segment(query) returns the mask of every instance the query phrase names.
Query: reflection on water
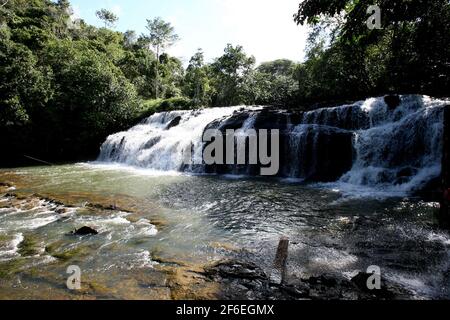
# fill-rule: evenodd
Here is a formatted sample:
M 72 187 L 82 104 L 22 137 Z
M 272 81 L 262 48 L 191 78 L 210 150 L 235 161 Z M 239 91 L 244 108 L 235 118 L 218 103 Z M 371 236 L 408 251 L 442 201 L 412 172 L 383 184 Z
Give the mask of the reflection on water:
M 170 298 L 164 277 L 157 272 L 160 265 L 172 261 L 175 265 L 209 263 L 228 256 L 244 255 L 270 270 L 279 237 L 285 235 L 291 239 L 289 262 L 289 273 L 305 277 L 325 273 L 339 273 L 349 277 L 359 270 L 366 270 L 369 265 L 380 265 L 384 276 L 414 291 L 419 298 L 449 298 L 449 256 L 450 238 L 448 234 L 432 228 L 432 220 L 436 205 L 405 199 L 370 200 L 360 199 L 341 201 L 337 192 L 276 180 L 179 175 L 174 173 L 162 175 L 156 172 L 123 168 L 115 166 L 78 164 L 65 166 L 29 168 L 0 172 L 0 181 L 17 180 L 17 194 L 38 194 L 43 197 L 28 201 L 3 197 L 0 201 L 0 262 L 2 279 L 0 286 L 0 298 L 16 297 L 25 298 L 74 298 L 65 288 L 65 267 L 71 264 L 79 265 L 90 282 L 91 296 L 99 298 Z M 100 232 L 98 236 L 73 236 L 70 232 L 83 226 L 91 226 Z M 45 196 L 73 206 L 68 208 L 59 203 L 43 200 Z

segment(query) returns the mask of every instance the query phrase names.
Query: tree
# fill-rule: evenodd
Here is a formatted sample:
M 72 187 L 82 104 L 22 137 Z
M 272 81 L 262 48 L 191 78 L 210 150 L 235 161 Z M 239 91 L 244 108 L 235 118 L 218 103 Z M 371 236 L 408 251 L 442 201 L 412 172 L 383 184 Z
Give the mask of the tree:
M 288 106 L 295 104 L 296 98 L 299 88 L 295 75 L 297 64 L 290 60 L 284 59 L 262 63 L 257 69 L 252 72 L 246 83 L 247 96 L 251 97 L 250 102 L 263 105 L 269 104 L 273 105 Z
M 166 22 L 159 17 L 152 20 L 147 20 L 147 25 L 146 27 L 149 33 L 148 38 L 149 43 L 154 49 L 156 53 L 158 60 L 160 56 L 164 51 L 164 50 L 172 46 L 179 40 L 179 36 L 175 32 L 174 27 L 168 22 Z
M 106 28 L 110 27 L 109 28 L 113 27 L 118 20 L 119 20 L 118 16 L 113 13 L 112 11 L 106 9 L 102 9 L 96 12 L 97 19 L 98 18 L 104 22 Z
M 175 44 L 179 40 L 179 36 L 175 32 L 174 27 L 170 23 L 166 22 L 159 17 L 152 20 L 147 20 L 147 25 L 146 27 L 149 33 L 148 35 L 144 36 L 145 41 L 151 46 L 152 46 L 156 54 L 156 58 L 157 62 L 155 65 L 156 74 L 155 83 L 155 97 L 158 99 L 160 95 L 159 94 L 160 81 L 159 76 L 159 69 L 160 57 L 163 52 L 168 48 Z
M 348 82 L 341 80 L 347 77 L 358 90 L 357 95 L 365 95 L 382 94 L 386 92 L 420 93 L 438 95 L 446 95 L 450 84 L 450 33 L 448 27 L 450 23 L 450 2 L 446 0 L 362 0 L 358 1 L 348 0 L 327 0 L 321 1 L 305 0 L 300 5 L 294 20 L 301 25 L 307 23 L 316 27 L 329 20 L 336 22 L 329 48 L 322 54 L 339 58 L 342 68 L 336 73 L 337 77 L 331 77 L 328 87 L 342 89 L 341 93 L 348 91 Z M 366 9 L 375 4 L 382 9 L 381 19 L 382 29 L 369 29 L 366 24 L 369 17 Z M 322 65 L 332 66 L 323 61 Z M 354 94 L 346 98 L 355 98 Z
M 246 99 L 244 88 L 244 84 L 255 64 L 255 58 L 252 56 L 247 56 L 242 46 L 237 46 L 235 47 L 230 44 L 228 44 L 224 51 L 224 54 L 215 61 L 211 66 L 213 72 L 216 91 L 213 104 L 217 106 L 225 106 L 236 105 L 248 102 Z
M 124 44 L 126 48 L 130 48 L 137 43 L 137 37 L 136 32 L 132 30 L 129 30 L 124 33 Z
M 1 39 L 0 45 L 0 125 L 5 126 L 20 126 L 30 121 L 33 112 L 37 112 L 46 105 L 53 93 L 49 80 L 52 76 L 49 70 L 38 65 L 38 60 L 32 52 L 23 45 L 14 43 L 8 39 Z
M 187 68 L 186 73 L 184 84 L 184 92 L 187 96 L 193 100 L 194 105 L 199 106 L 207 106 L 210 104 L 211 96 L 212 92 L 211 81 L 209 77 L 209 67 L 205 65 L 204 60 L 204 54 L 202 49 L 198 49 L 197 53 L 191 58 L 189 64 Z

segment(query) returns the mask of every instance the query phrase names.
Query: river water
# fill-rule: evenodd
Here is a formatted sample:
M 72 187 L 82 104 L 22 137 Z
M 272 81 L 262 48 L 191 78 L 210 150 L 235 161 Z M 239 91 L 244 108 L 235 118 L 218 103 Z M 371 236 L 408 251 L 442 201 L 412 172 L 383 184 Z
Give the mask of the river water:
M 372 265 L 380 266 L 383 276 L 407 289 L 418 299 L 450 298 L 450 235 L 434 227 L 433 215 L 439 206 L 412 198 L 384 198 L 344 197 L 336 186 L 311 184 L 307 185 L 281 178 L 259 178 L 197 175 L 157 171 L 100 163 L 83 163 L 60 166 L 0 170 L 0 182 L 9 182 L 0 199 L 0 298 L 87 299 L 175 299 L 168 285 L 167 267 L 203 265 L 231 257 L 244 256 L 270 272 L 279 238 L 286 235 L 291 241 L 288 264 L 288 275 L 303 277 L 324 274 L 339 274 L 349 278 Z M 89 287 L 82 292 L 73 292 L 66 289 L 66 267 L 77 264 L 82 271 L 83 281 Z M 95 236 L 73 236 L 69 232 L 84 226 L 91 226 L 100 232 Z

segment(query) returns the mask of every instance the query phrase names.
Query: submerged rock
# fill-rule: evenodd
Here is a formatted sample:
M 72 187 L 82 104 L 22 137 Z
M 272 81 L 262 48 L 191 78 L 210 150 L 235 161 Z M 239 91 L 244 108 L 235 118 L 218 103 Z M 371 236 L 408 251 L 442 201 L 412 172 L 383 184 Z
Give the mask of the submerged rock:
M 74 231 L 73 232 L 74 235 L 97 235 L 98 233 L 98 231 L 90 227 L 85 226 L 81 228 Z

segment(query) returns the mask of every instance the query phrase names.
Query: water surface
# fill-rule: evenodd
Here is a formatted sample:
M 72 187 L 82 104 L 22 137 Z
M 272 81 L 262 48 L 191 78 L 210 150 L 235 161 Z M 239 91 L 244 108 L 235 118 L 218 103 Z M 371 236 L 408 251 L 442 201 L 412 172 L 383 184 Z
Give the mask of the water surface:
M 104 164 L 75 164 L 61 166 L 39 167 L 0 171 L 0 181 L 11 182 L 18 181 L 16 190 L 8 191 L 21 194 L 35 194 L 74 205 L 62 212 L 58 204 L 45 200 L 20 208 L 11 208 L 3 197 L 0 203 L 0 266 L 4 272 L 0 286 L 0 298 L 73 298 L 75 294 L 65 289 L 65 268 L 72 264 L 79 265 L 92 289 L 87 296 L 93 298 L 170 298 L 164 278 L 158 272 L 161 265 L 171 261 L 180 265 L 203 265 L 226 258 L 243 256 L 254 261 L 270 272 L 279 238 L 284 235 L 290 237 L 289 275 L 307 277 L 326 273 L 339 274 L 350 277 L 372 265 L 380 266 L 385 277 L 411 290 L 417 298 L 450 298 L 449 266 L 450 238 L 448 234 L 433 228 L 433 215 L 437 209 L 437 204 L 423 202 L 417 199 L 398 198 L 380 199 L 357 198 L 353 199 L 343 198 L 338 191 L 318 186 L 309 186 L 286 180 L 238 177 L 199 176 L 144 170 Z M 70 236 L 70 232 L 85 225 L 96 228 L 100 235 L 89 237 Z M 107 209 L 108 205 L 114 208 L 132 208 L 133 212 Z M 91 204 L 102 204 L 94 209 Z

